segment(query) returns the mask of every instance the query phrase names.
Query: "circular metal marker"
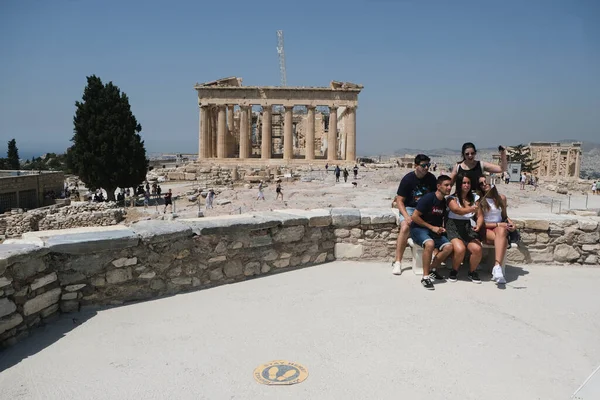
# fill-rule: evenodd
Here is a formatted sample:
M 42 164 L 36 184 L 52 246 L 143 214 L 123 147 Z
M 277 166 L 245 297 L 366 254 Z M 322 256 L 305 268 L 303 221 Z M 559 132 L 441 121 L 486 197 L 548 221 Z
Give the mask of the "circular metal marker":
M 282 360 L 275 360 L 259 366 L 254 370 L 254 378 L 259 383 L 267 385 L 290 385 L 303 382 L 308 376 L 308 372 L 306 368 L 300 364 Z

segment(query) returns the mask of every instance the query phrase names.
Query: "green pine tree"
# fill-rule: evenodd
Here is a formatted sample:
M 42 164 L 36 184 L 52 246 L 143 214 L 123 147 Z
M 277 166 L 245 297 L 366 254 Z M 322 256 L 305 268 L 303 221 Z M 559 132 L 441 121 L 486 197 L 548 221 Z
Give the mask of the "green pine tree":
M 508 157 L 509 161 L 514 162 L 521 162 L 521 171 L 532 173 L 538 168 L 540 161 L 534 161 L 532 157 L 531 152 L 529 147 L 523 144 L 519 144 L 519 145 L 507 148 Z
M 135 187 L 145 180 L 148 165 L 144 144 L 139 134 L 142 128 L 132 113 L 127 95 L 111 82 L 103 84 L 100 78 L 93 75 L 88 77 L 81 102 L 77 101 L 74 119 L 74 135 L 72 139 L 73 145 L 67 150 L 67 166 L 86 183 L 90 189 L 102 188 L 106 190 L 109 200 L 114 200 L 114 190 L 118 187 Z
M 19 170 L 20 168 L 18 149 L 16 146 L 16 141 L 13 137 L 8 143 L 7 157 L 8 169 L 15 170 Z

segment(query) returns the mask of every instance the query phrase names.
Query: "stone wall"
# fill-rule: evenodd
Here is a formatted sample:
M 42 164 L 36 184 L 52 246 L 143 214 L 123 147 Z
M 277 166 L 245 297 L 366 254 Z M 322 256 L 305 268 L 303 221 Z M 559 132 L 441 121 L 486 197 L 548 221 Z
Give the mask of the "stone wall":
M 60 312 L 73 312 L 86 305 L 118 305 L 128 301 L 143 300 L 215 286 L 339 259 L 393 261 L 397 234 L 396 216 L 391 210 L 369 209 L 335 209 L 293 210 L 289 210 L 173 221 L 142 220 L 129 227 L 121 225 L 106 227 L 25 233 L 21 239 L 0 245 L 0 344 L 10 345 L 27 336 L 32 329 L 48 322 Z M 515 219 L 521 228 L 524 242 L 518 248 L 509 250 L 508 259 L 513 263 L 575 263 L 596 264 L 600 252 L 598 218 L 549 215 L 547 219 Z
M 118 224 L 124 219 L 125 211 L 123 208 L 117 208 L 115 202 L 91 203 L 86 202 L 68 205 L 57 205 L 51 206 L 41 209 L 32 210 L 25 212 L 13 212 L 0 215 L 0 237 L 18 237 L 27 232 L 80 227 L 105 226 Z

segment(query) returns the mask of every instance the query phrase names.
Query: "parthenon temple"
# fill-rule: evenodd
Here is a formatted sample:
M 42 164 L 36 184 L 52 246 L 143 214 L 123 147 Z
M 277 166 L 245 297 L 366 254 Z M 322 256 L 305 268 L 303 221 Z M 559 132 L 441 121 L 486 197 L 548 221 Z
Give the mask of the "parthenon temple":
M 225 161 L 229 159 L 258 159 L 262 160 L 281 159 L 285 162 L 304 160 L 311 162 L 315 160 L 333 161 L 337 160 L 356 161 L 356 112 L 359 94 L 364 86 L 352 83 L 332 81 L 329 87 L 281 87 L 241 86 L 242 78 L 230 77 L 214 81 L 195 85 L 200 109 L 199 138 L 199 161 Z
M 579 178 L 580 174 L 581 160 L 581 142 L 568 143 L 552 142 L 531 142 L 528 146 L 531 152 L 532 159 L 539 162 L 535 172 L 537 176 L 544 178 L 559 178 L 564 177 Z

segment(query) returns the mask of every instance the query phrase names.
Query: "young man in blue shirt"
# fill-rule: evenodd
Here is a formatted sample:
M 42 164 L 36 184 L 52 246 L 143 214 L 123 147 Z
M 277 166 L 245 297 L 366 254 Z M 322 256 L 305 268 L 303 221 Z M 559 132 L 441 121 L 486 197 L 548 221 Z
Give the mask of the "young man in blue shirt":
M 412 223 L 410 229 L 412 238 L 415 244 L 423 247 L 423 277 L 420 282 L 426 289 L 433 290 L 433 278 L 441 280 L 443 277 L 437 273 L 436 268 L 452 253 L 453 249 L 452 245 L 445 234 L 444 221 L 447 212 L 446 199 L 445 197 L 449 195 L 452 189 L 450 176 L 445 175 L 441 175 L 437 178 L 436 185 L 436 191 L 425 195 L 420 199 L 412 216 Z M 438 253 L 432 258 L 434 249 L 439 249 Z

